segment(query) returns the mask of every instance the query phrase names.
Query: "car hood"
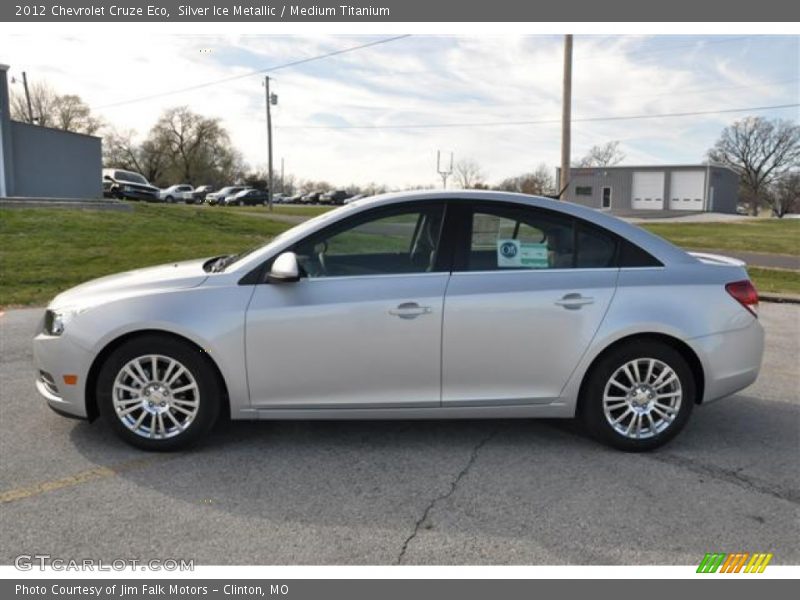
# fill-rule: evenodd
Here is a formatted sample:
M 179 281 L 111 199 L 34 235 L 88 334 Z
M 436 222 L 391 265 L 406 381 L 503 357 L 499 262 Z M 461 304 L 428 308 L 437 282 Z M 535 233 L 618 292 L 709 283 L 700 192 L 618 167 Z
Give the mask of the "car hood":
M 139 269 L 103 277 L 76 286 L 56 296 L 49 306 L 54 309 L 63 308 L 88 307 L 120 298 L 161 291 L 191 288 L 201 284 L 209 275 L 203 268 L 206 258 Z

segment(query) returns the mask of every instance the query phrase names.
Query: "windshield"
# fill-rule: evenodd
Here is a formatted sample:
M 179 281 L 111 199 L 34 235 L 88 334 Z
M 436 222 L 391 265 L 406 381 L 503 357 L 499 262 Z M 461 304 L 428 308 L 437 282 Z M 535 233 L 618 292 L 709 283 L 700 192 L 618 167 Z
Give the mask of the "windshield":
M 115 171 L 115 179 L 122 181 L 143 184 L 147 185 L 148 181 L 141 175 L 133 172 L 121 171 Z
M 355 209 L 357 205 L 349 204 L 321 214 L 283 232 L 266 243 L 253 247 L 238 254 L 222 257 L 212 264 L 212 271 L 218 272 L 223 271 L 229 266 L 242 260 L 258 251 L 264 250 L 266 252 L 272 247 L 278 245 L 291 236 L 299 235 L 329 221 L 338 220 L 345 212 L 349 212 Z

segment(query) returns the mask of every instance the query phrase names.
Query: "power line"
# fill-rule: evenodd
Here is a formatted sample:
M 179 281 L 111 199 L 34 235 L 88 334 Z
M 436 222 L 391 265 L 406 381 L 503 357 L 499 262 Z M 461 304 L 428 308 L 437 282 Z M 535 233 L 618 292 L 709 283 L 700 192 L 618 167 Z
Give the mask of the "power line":
M 528 120 L 476 122 L 426 124 L 396 125 L 361 125 L 317 126 L 313 125 L 283 126 L 279 129 L 351 130 L 379 130 L 402 129 L 437 129 L 471 127 L 513 126 L 549 124 L 561 123 L 561 117 L 538 120 Z M 607 116 L 575 118 L 571 122 L 593 122 L 639 120 L 661 118 L 672 118 L 757 111 L 775 110 L 800 107 L 800 103 L 778 105 L 741 108 L 714 110 L 619 116 Z
M 800 78 L 766 81 L 753 84 L 746 84 L 700 89 L 694 89 L 679 92 L 681 97 L 724 91 L 742 89 L 753 89 L 764 88 L 769 86 L 780 87 L 799 82 Z M 414 110 L 414 108 L 371 104 L 347 104 L 349 108 L 361 109 L 365 108 L 374 109 L 399 110 Z M 664 97 L 668 96 L 673 97 L 677 94 L 674 90 L 669 92 L 665 92 L 642 94 L 625 94 L 625 99 L 636 98 L 651 98 Z M 490 103 L 480 102 L 481 107 L 504 108 L 523 107 L 529 107 L 531 102 L 523 103 Z M 605 100 L 609 101 L 613 100 L 618 96 L 610 95 L 598 95 L 592 94 L 593 100 Z M 473 106 L 467 106 L 464 108 L 473 108 Z
M 241 74 L 177 89 L 103 105 L 92 107 L 91 110 L 105 109 L 154 99 L 185 92 L 192 91 L 241 79 L 301 65 L 320 60 L 372 47 L 392 42 L 409 37 L 412 34 L 403 34 L 337 50 L 314 56 L 289 62 Z

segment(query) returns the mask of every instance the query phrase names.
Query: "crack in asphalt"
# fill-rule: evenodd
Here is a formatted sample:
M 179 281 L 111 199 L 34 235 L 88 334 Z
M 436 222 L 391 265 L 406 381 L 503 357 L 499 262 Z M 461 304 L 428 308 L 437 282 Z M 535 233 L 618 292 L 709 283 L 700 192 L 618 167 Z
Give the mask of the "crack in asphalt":
M 399 553 L 395 564 L 402 564 L 409 545 L 417 536 L 422 525 L 427 520 L 430 513 L 437 503 L 448 498 L 454 494 L 460 482 L 467 474 L 475 462 L 481 449 L 495 436 L 498 430 L 495 429 L 477 443 L 472 449 L 468 462 L 450 483 L 449 489 L 444 493 L 433 498 L 425 508 L 421 516 L 415 523 L 414 529 L 404 542 Z
M 792 489 L 787 489 L 777 486 L 765 484 L 741 474 L 741 469 L 731 469 L 705 463 L 701 463 L 695 460 L 672 454 L 654 454 L 648 454 L 648 458 L 667 464 L 684 468 L 698 474 L 704 475 L 736 485 L 745 489 L 761 493 L 796 504 L 800 504 L 800 491 Z

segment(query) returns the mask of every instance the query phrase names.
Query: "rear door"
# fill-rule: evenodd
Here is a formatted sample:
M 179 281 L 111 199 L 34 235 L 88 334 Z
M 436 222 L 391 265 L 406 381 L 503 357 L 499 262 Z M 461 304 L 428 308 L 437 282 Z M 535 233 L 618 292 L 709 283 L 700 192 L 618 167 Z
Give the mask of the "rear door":
M 493 404 L 545 404 L 557 401 L 564 386 L 599 327 L 615 292 L 618 270 L 616 266 L 616 238 L 611 234 L 557 212 L 492 202 L 459 206 L 462 236 L 457 245 L 455 268 L 447 287 L 443 331 L 442 406 Z

